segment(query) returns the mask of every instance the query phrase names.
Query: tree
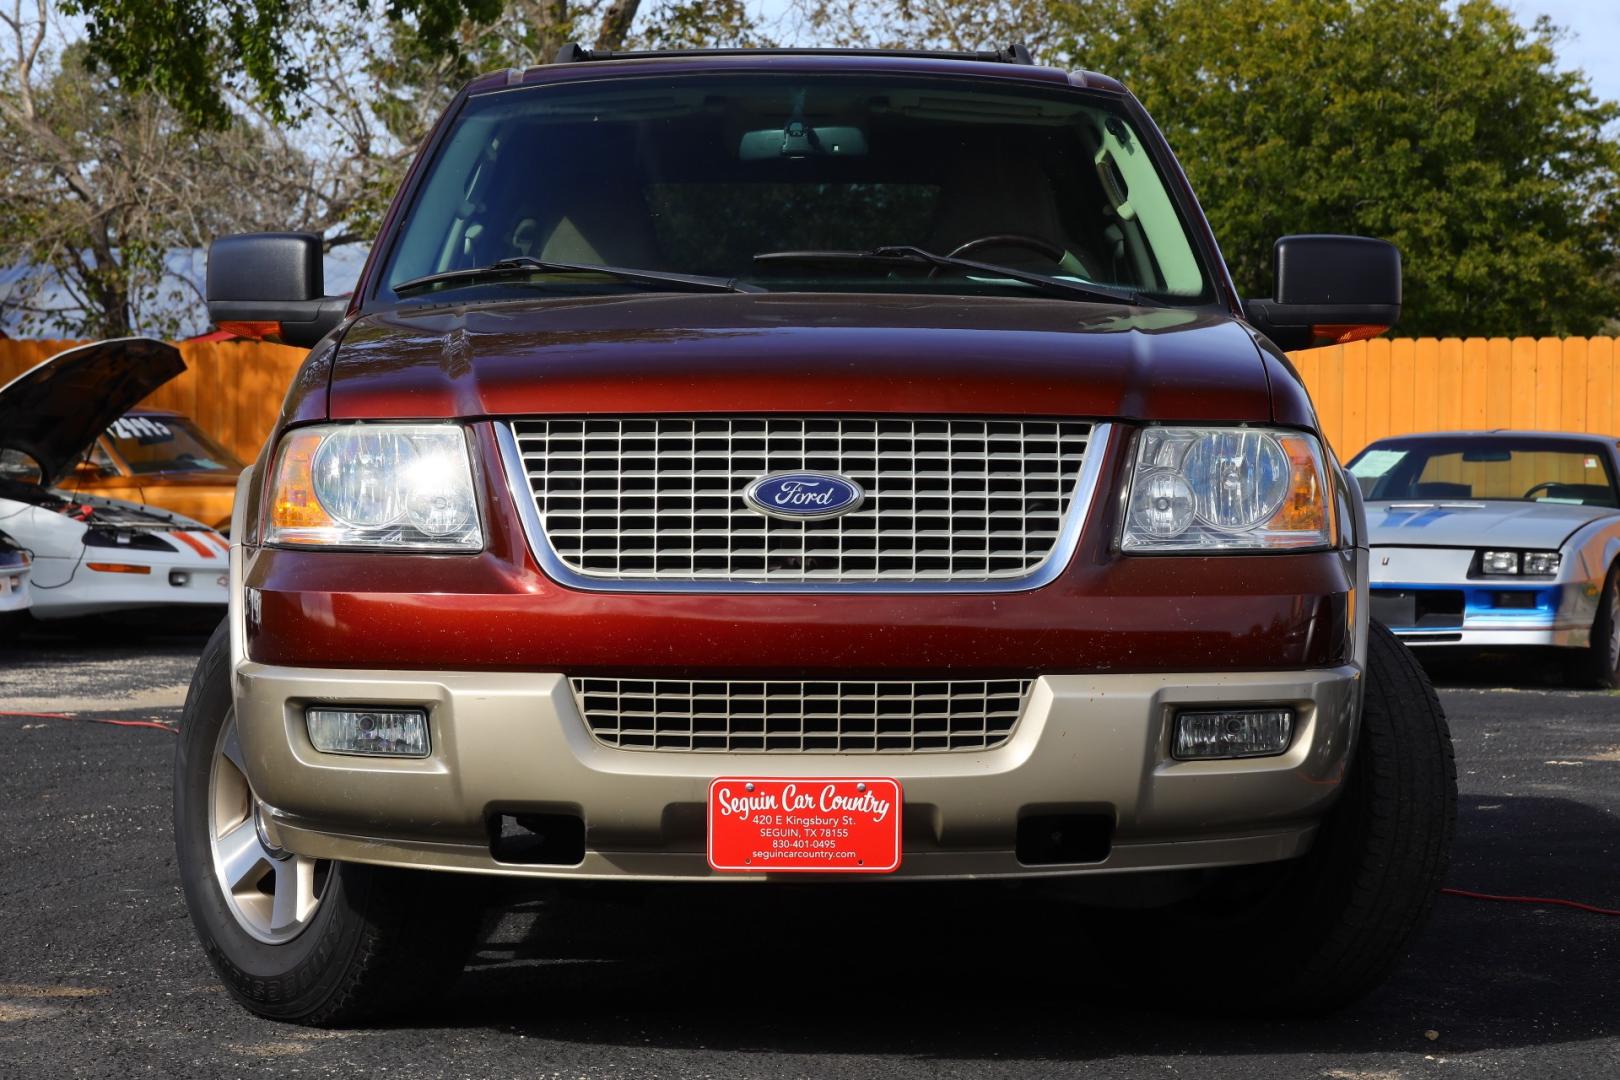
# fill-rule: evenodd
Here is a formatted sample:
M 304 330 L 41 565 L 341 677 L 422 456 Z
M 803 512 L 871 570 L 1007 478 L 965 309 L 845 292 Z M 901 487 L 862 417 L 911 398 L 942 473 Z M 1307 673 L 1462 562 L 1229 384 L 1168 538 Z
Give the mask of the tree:
M 201 300 L 192 254 L 216 234 L 263 229 L 306 228 L 321 232 L 334 244 L 355 236 L 343 223 L 358 214 L 368 175 L 356 162 L 372 153 L 364 123 L 342 115 L 331 116 L 323 154 L 307 153 L 283 130 L 240 115 L 218 130 L 197 130 L 158 94 L 130 91 L 105 73 L 90 71 L 83 42 L 60 47 L 66 35 L 44 0 L 9 0 L 0 11 L 0 264 L 13 280 L 0 310 L 26 332 L 111 337 L 139 331 L 168 335 L 197 326 L 183 315 Z
M 1081 0 L 1056 8 L 1063 31 L 1053 46 L 1079 65 L 1120 77 L 1157 116 L 1201 199 L 1244 296 L 1269 295 L 1274 238 L 1294 232 L 1350 232 L 1387 238 L 1402 248 L 1407 299 L 1399 329 L 1406 334 L 1590 334 L 1620 309 L 1620 147 L 1605 132 L 1620 108 L 1596 98 L 1584 76 L 1555 68 L 1557 32 L 1544 17 L 1528 30 L 1491 0 Z
M 974 51 L 1004 46 L 1013 42 L 1025 44 L 1038 57 L 1050 57 L 1054 25 L 1049 0 L 896 0 L 886 3 L 875 0 L 793 0 L 791 7 L 797 17 L 798 36 L 825 44 Z
M 637 0 L 166 0 L 63 0 L 65 8 L 84 15 L 89 61 L 128 91 L 157 94 L 198 129 L 224 129 L 249 118 L 280 146 L 301 145 L 324 163 L 330 220 L 342 220 L 345 236 L 370 236 L 423 136 L 459 87 L 478 72 L 543 63 L 570 41 L 586 41 L 601 49 L 769 43 L 743 0 L 661 0 L 648 10 Z
M 639 0 L 336 0 L 354 19 L 308 1 L 188 0 L 157 4 L 104 0 L 0 0 L 0 269 L 15 279 L 0 300 L 0 314 L 26 331 L 105 336 L 141 331 L 168 334 L 195 326 L 183 313 L 198 310 L 196 252 L 217 234 L 278 228 L 317 232 L 329 248 L 369 238 L 421 138 L 458 86 L 479 71 L 537 63 L 577 36 L 602 46 L 755 43 L 764 41 L 742 0 L 660 0 L 638 30 Z M 56 9 L 84 12 L 83 31 L 55 19 Z
M 291 43 L 381 17 L 408 68 L 435 64 L 461 73 L 481 66 L 480 59 L 497 53 L 529 64 L 545 61 L 569 40 L 585 39 L 604 49 L 621 49 L 630 39 L 642 0 L 376 0 L 161 0 L 66 0 L 65 7 L 84 16 L 92 61 L 114 74 L 127 88 L 157 91 L 193 123 L 217 127 L 230 123 L 233 98 L 252 101 L 279 123 L 297 119 L 297 100 L 311 87 L 312 69 Z M 735 0 L 706 4 L 693 0 L 668 0 L 659 7 L 677 24 L 693 28 L 736 21 L 742 5 Z

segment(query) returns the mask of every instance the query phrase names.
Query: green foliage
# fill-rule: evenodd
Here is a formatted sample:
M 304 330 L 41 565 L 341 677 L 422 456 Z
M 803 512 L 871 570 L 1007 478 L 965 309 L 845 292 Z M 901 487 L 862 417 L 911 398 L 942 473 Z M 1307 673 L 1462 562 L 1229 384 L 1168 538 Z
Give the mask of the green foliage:
M 84 15 L 92 61 L 115 76 L 129 90 L 153 90 L 164 96 L 190 123 L 220 129 L 232 121 L 227 95 L 234 92 L 260 105 L 275 121 L 286 122 L 297 113 L 291 103 L 309 86 L 309 73 L 288 43 L 335 21 L 360 20 L 372 14 L 373 0 L 90 0 L 62 0 L 63 10 Z M 390 21 L 410 24 L 417 38 L 437 54 L 455 56 L 460 52 L 457 32 L 464 20 L 487 23 L 502 11 L 503 0 L 386 0 L 379 6 Z
M 1575 334 L 1599 333 L 1620 310 L 1620 146 L 1604 132 L 1620 115 L 1620 105 L 1597 100 L 1583 75 L 1555 68 L 1556 33 L 1545 19 L 1526 31 L 1504 5 L 1485 0 L 1077 0 L 1055 7 L 1067 34 L 1057 47 L 1078 65 L 1119 77 L 1155 115 L 1190 176 L 1244 296 L 1270 295 L 1273 241 L 1288 232 L 1346 232 L 1382 237 L 1400 245 L 1405 260 L 1406 302 L 1399 332 L 1410 335 Z

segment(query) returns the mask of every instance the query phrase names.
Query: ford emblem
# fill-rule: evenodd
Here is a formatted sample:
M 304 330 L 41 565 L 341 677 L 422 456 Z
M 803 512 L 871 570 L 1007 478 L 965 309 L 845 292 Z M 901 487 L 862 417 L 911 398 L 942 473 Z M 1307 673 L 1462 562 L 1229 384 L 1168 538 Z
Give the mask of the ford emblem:
M 744 501 L 753 509 L 767 516 L 788 520 L 821 519 L 835 517 L 852 512 L 861 506 L 865 498 L 864 490 L 853 481 L 837 474 L 814 472 L 781 472 L 767 475 L 752 482 L 743 493 Z

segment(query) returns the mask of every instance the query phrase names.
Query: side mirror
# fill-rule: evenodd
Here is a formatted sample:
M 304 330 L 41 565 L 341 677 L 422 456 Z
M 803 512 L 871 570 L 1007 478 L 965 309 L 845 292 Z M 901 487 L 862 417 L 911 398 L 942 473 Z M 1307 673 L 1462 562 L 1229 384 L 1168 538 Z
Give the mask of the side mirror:
M 1330 235 L 1297 235 L 1280 238 L 1275 245 L 1275 300 L 1246 300 L 1243 305 L 1248 321 L 1284 350 L 1360 340 L 1381 335 L 1398 320 L 1401 308 L 1401 258 L 1398 249 L 1388 242 L 1362 237 Z
M 321 243 L 316 235 L 300 233 L 237 234 L 218 238 L 210 243 L 206 275 L 206 299 L 210 320 L 222 329 L 248 337 L 278 336 L 288 344 L 310 348 L 343 320 L 349 298 L 325 296 Z

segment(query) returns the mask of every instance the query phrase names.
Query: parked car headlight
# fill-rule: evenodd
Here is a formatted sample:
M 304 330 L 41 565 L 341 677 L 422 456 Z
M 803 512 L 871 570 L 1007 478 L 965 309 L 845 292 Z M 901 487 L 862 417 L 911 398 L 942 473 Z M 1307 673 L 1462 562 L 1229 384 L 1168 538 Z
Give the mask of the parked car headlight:
M 1333 521 L 1321 446 L 1313 436 L 1300 432 L 1246 428 L 1147 427 L 1139 435 L 1121 542 L 1124 551 L 1243 551 L 1324 547 L 1333 541 Z
M 344 424 L 303 428 L 287 433 L 278 449 L 265 530 L 266 543 L 296 546 L 358 547 L 416 551 L 479 551 L 483 545 L 465 433 L 461 427 L 448 424 Z
M 1482 575 L 1494 576 L 1499 575 L 1552 576 L 1557 574 L 1561 566 L 1561 554 L 1557 552 L 1535 551 L 1484 550 L 1479 553 L 1478 573 Z

